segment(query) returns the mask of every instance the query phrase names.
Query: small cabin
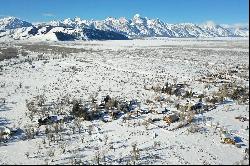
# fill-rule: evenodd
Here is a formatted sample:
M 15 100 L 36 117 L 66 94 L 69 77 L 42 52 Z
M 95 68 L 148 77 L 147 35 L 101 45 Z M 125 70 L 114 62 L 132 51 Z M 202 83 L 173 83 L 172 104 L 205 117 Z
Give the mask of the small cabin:
M 232 135 L 227 133 L 224 133 L 221 135 L 221 139 L 222 143 L 228 144 L 232 144 L 235 145 L 235 141 Z

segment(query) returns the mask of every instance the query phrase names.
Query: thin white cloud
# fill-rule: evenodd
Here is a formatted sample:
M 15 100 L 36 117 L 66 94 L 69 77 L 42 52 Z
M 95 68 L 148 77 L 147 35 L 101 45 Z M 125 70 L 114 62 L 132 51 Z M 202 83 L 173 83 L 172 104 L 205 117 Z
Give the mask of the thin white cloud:
M 209 21 L 206 21 L 202 23 L 197 23 L 200 25 L 211 25 L 209 26 L 217 25 L 217 24 L 225 28 L 235 28 L 242 27 L 240 28 L 249 27 L 249 23 L 245 22 L 247 23 L 235 23 L 229 24 L 217 23 L 212 20 L 207 20 Z
M 233 26 L 238 27 L 245 27 L 249 26 L 249 23 L 235 23 L 237 24 L 233 24 Z
M 52 13 L 43 13 L 42 15 L 46 17 L 53 17 L 56 16 Z
M 212 20 L 209 20 L 207 21 L 203 24 L 212 25 L 213 25 L 213 26 L 217 24 Z
M 233 24 L 221 24 L 223 27 L 228 28 L 234 28 L 243 27 L 241 28 L 245 27 L 249 27 L 249 23 L 237 23 Z

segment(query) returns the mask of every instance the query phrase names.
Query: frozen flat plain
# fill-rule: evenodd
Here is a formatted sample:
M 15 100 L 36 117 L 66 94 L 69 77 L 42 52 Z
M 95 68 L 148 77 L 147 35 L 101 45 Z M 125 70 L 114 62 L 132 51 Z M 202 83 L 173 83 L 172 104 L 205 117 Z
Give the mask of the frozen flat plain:
M 226 97 L 224 102 L 216 103 L 216 108 L 202 114 L 195 114 L 193 125 L 203 130 L 193 133 L 187 132 L 191 125 L 185 126 L 175 130 L 169 130 L 181 122 L 173 123 L 169 125 L 163 121 L 164 114 L 150 113 L 141 115 L 125 122 L 120 118 L 106 123 L 101 120 L 86 121 L 80 121 L 81 131 L 74 131 L 77 121 L 73 120 L 62 125 L 62 131 L 54 135 L 57 141 L 50 141 L 50 137 L 45 132 L 45 126 L 37 127 L 38 114 L 31 119 L 25 101 L 30 101 L 39 95 L 43 95 L 45 99 L 44 105 L 51 105 L 53 114 L 59 109 L 67 115 L 72 109 L 72 104 L 61 105 L 56 107 L 55 104 L 65 98 L 85 101 L 94 96 L 99 103 L 103 96 L 109 95 L 113 98 L 119 98 L 129 101 L 133 99 L 138 99 L 146 106 L 154 108 L 158 105 L 156 109 L 167 108 L 171 111 L 178 111 L 175 103 L 198 102 L 199 98 L 184 98 L 159 92 L 145 87 L 163 87 L 166 82 L 173 83 L 183 83 L 188 85 L 188 89 L 199 94 L 210 96 L 217 92 L 224 83 L 232 82 L 249 90 L 249 39 L 225 39 L 221 38 L 215 39 L 182 39 L 150 38 L 124 41 L 84 41 L 62 42 L 17 41 L 0 43 L 0 48 L 13 47 L 19 49 L 18 58 L 7 59 L 0 61 L 0 126 L 20 129 L 6 141 L 0 143 L 0 164 L 134 164 L 224 164 L 247 163 L 244 150 L 249 147 L 249 109 L 248 100 L 243 103 Z M 221 143 L 221 129 L 229 132 L 240 140 L 241 149 L 234 145 Z M 27 139 L 25 129 L 28 125 L 37 129 L 37 135 L 32 139 Z M 149 123 L 147 127 L 142 123 L 149 119 L 159 118 L 160 121 Z M 221 75 L 213 78 L 211 82 L 201 81 L 212 75 Z M 234 118 L 238 116 L 248 117 L 248 121 L 241 121 Z M 165 98 L 162 102 L 156 100 L 160 97 Z M 199 116 L 208 120 L 199 121 Z M 135 143 L 138 150 L 132 150 Z M 27 51 L 27 55 L 21 54 Z M 91 135 L 89 132 L 91 124 Z

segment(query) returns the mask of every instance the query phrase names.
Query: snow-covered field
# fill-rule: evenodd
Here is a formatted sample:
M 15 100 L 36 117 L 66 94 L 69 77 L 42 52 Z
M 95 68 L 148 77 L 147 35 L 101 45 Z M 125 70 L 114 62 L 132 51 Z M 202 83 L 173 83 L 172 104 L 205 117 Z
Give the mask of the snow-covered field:
M 109 41 L 81 41 L 57 42 L 19 41 L 0 43 L 0 57 L 7 47 L 18 48 L 18 58 L 5 59 L 0 62 L 0 126 L 4 126 L 13 131 L 9 138 L 0 141 L 0 164 L 139 164 L 230 164 L 249 163 L 244 149 L 249 149 L 249 99 L 245 97 L 249 92 L 249 38 L 237 39 L 186 39 L 148 38 L 147 40 Z M 42 118 L 42 111 L 47 112 L 51 115 L 67 116 L 72 112 L 73 100 L 78 100 L 83 104 L 95 98 L 97 102 L 87 103 L 100 105 L 102 99 L 107 95 L 118 100 L 130 101 L 135 99 L 141 102 L 140 106 L 109 122 L 103 122 L 102 118 L 89 121 L 78 118 L 59 124 L 60 131 L 55 131 L 58 124 L 43 125 L 39 127 L 37 119 Z M 215 108 L 205 111 L 201 110 L 192 117 L 192 121 L 185 126 L 177 128 L 180 124 L 185 123 L 185 119 L 169 124 L 162 119 L 170 113 L 180 113 L 182 109 L 177 109 L 176 105 L 197 104 L 202 93 L 202 105 L 211 105 Z M 223 101 L 213 103 L 205 100 L 219 93 L 224 85 L 230 85 L 229 91 L 235 87 L 242 88 L 237 98 L 233 99 L 223 93 Z M 161 89 L 167 82 L 172 85 L 185 84 L 184 92 L 192 90 L 196 95 L 189 97 L 165 93 Z M 235 145 L 222 143 L 221 139 L 223 131 L 231 134 L 235 141 Z M 143 108 L 148 108 L 151 112 L 147 114 L 139 114 L 127 120 L 123 119 L 131 113 Z M 167 114 L 160 114 L 156 112 L 165 109 L 169 110 Z M 35 133 L 33 138 L 28 138 L 29 131 Z M 28 109 L 27 105 L 34 100 L 32 108 Z M 247 117 L 245 120 L 236 119 L 237 116 Z M 37 105 L 42 95 L 43 101 Z M 185 110 L 185 115 L 193 111 Z M 195 128 L 196 132 L 188 132 Z

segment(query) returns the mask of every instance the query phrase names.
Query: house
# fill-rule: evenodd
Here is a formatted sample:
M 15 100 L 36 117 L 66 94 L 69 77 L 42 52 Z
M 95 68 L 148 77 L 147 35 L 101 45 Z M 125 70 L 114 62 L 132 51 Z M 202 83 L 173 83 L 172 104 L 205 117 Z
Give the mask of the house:
M 221 139 L 222 143 L 228 144 L 232 144 L 235 145 L 235 141 L 233 136 L 231 134 L 227 133 L 223 133 L 221 136 Z
M 163 119 L 165 122 L 169 124 L 175 122 L 179 120 L 179 116 L 177 114 L 173 114 L 171 115 L 165 116 Z

